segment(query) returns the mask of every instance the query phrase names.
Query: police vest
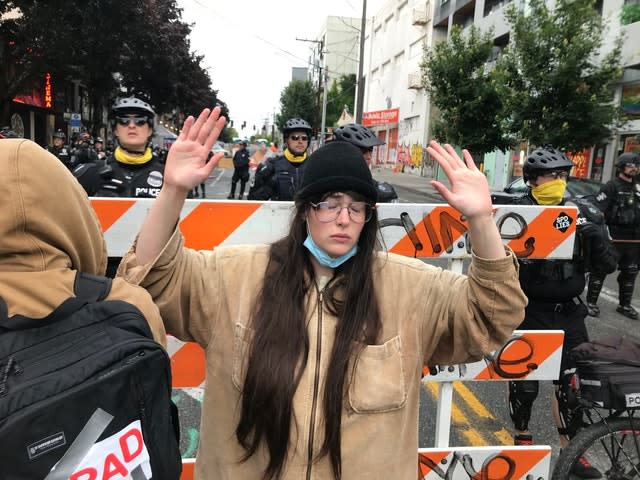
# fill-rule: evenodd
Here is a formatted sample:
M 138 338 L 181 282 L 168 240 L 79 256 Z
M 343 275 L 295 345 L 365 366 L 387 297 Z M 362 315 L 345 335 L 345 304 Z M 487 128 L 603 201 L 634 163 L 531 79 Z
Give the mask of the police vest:
M 157 197 L 163 184 L 164 165 L 155 154 L 152 159 L 144 164 L 140 165 L 135 165 L 125 164 L 118 162 L 112 157 L 107 158 L 107 163 L 111 170 L 106 176 L 104 181 L 96 196 L 126 197 L 141 198 Z
M 284 156 L 280 156 L 272 160 L 268 160 L 273 164 L 274 170 L 274 177 L 273 179 L 275 191 L 274 199 L 285 201 L 289 201 L 293 200 L 295 192 L 301 187 L 306 161 L 298 164 L 293 164 L 287 160 Z

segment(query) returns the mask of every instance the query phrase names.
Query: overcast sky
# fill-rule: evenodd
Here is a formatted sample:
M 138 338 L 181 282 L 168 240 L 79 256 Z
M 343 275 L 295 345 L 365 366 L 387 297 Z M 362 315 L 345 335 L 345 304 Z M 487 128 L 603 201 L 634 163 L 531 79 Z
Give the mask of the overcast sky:
M 218 95 L 229 107 L 234 126 L 238 130 L 242 121 L 246 121 L 249 128 L 240 134 L 249 136 L 253 125 L 261 125 L 279 109 L 280 94 L 290 81 L 292 67 L 306 67 L 310 48 L 313 44 L 295 39 L 315 39 L 323 27 L 327 16 L 362 17 L 362 0 L 325 0 L 315 1 L 303 0 L 298 2 L 279 0 L 178 0 L 178 4 L 183 10 L 183 21 L 193 24 L 190 38 L 192 51 L 205 57 L 203 67 L 208 69 L 214 89 L 218 90 Z M 373 16 L 383 4 L 383 0 L 367 0 L 367 17 Z

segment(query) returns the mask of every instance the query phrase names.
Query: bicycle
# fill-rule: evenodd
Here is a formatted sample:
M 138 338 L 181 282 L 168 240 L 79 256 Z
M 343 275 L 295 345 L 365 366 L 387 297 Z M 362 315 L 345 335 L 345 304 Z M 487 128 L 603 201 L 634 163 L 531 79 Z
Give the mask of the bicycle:
M 640 368 L 636 361 L 604 360 L 587 359 L 577 363 L 575 396 L 578 406 L 576 410 L 578 417 L 582 419 L 583 427 L 570 441 L 557 458 L 551 480 L 563 480 L 572 479 L 571 470 L 575 462 L 585 459 L 602 474 L 602 478 L 616 480 L 640 479 L 640 412 Z
M 552 480 L 566 480 L 572 478 L 571 471 L 573 464 L 584 457 L 594 467 L 600 471 L 604 479 L 625 480 L 640 479 L 640 418 L 631 415 L 623 416 L 626 411 L 612 411 L 599 421 L 590 424 L 578 433 L 562 451 L 557 459 L 552 476 Z

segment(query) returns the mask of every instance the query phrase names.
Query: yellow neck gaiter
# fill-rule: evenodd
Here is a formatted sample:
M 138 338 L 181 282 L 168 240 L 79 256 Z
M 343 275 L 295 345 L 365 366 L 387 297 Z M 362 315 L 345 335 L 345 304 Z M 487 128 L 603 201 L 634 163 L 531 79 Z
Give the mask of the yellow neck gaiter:
M 145 151 L 142 155 L 136 155 L 128 153 L 119 146 L 114 150 L 114 156 L 117 161 L 123 163 L 131 165 L 140 165 L 146 163 L 152 159 L 152 152 L 151 148 L 147 147 Z
M 539 205 L 558 205 L 562 202 L 566 188 L 566 181 L 559 178 L 554 180 L 532 188 L 531 193 L 534 198 Z
M 283 153 L 283 154 L 288 161 L 292 163 L 301 163 L 305 161 L 307 157 L 307 153 L 306 151 L 302 154 L 304 155 L 296 156 L 287 149 L 285 149 Z

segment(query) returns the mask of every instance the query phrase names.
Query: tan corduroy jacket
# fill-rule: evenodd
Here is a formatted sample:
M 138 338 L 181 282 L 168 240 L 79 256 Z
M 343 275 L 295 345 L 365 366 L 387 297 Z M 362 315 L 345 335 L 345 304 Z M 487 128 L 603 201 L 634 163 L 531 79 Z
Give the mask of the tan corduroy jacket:
M 344 480 L 402 479 L 413 480 L 417 477 L 418 422 L 421 369 L 424 364 L 454 364 L 478 358 L 502 344 L 523 318 L 526 299 L 519 286 L 516 258 L 509 250 L 503 259 L 491 261 L 473 257 L 467 277 L 434 267 L 417 260 L 386 253 L 377 254 L 374 280 L 379 297 L 383 326 L 379 344 L 365 347 L 358 359 L 352 361 L 349 386 L 345 399 L 342 422 L 342 467 Z M 267 462 L 265 448 L 245 462 L 239 462 L 244 453 L 235 436 L 251 331 L 248 325 L 252 306 L 260 288 L 268 258 L 269 246 L 240 246 L 220 247 L 212 251 L 195 251 L 183 248 L 181 234 L 175 233 L 154 263 L 138 266 L 133 247 L 120 264 L 119 274 L 148 289 L 160 309 L 167 331 L 184 340 L 196 341 L 205 348 L 207 367 L 206 388 L 202 410 L 201 431 L 195 478 L 211 480 L 255 480 L 261 478 Z M 289 454 L 282 479 L 332 479 L 330 460 L 326 456 L 311 466 L 306 462 L 310 455 L 315 458 L 323 442 L 324 427 L 322 406 L 323 388 L 337 320 L 328 312 L 314 290 L 310 294 L 307 322 L 310 345 L 308 362 L 295 395 Z
M 22 139 L 2 139 L 0 143 L 0 275 L 0 297 L 6 305 L 9 318 L 17 314 L 37 319 L 45 317 L 65 300 L 74 296 L 74 283 L 77 271 L 98 275 L 104 275 L 107 261 L 107 251 L 100 224 L 85 192 L 72 174 L 57 158 L 33 142 Z M 158 309 L 145 289 L 127 283 L 121 279 L 115 279 L 107 300 L 115 299 L 127 301 L 138 307 L 148 320 L 155 339 L 162 344 L 166 343 L 165 333 Z

